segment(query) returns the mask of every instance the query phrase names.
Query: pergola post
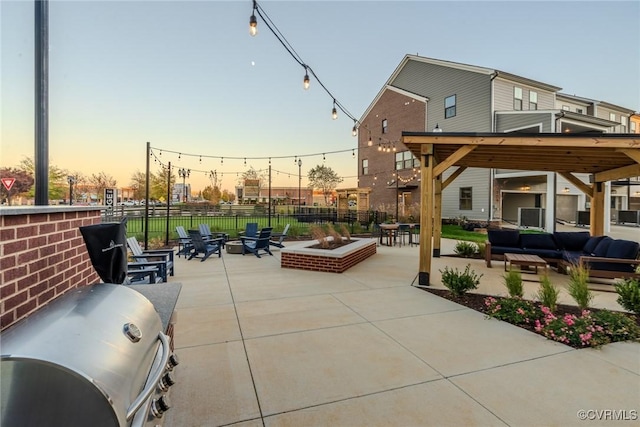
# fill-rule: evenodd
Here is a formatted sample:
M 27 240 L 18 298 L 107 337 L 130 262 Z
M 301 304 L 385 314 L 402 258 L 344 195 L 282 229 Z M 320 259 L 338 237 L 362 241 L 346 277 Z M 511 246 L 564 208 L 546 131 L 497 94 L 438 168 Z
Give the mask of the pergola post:
M 421 193 L 421 212 L 419 273 L 419 285 L 427 286 L 430 285 L 431 257 L 433 230 L 433 216 L 434 212 L 433 191 L 434 187 L 433 178 L 433 169 L 434 165 L 433 152 L 433 145 L 429 144 L 425 144 L 421 146 L 421 174 L 422 178 Z
M 604 227 L 605 191 L 605 186 L 603 182 L 594 182 L 593 187 L 593 195 L 591 199 L 590 216 L 590 234 L 593 236 L 599 236 L 604 235 Z
M 433 223 L 433 233 L 434 237 L 433 242 L 433 257 L 439 258 L 441 250 L 442 214 L 442 175 L 437 175 L 434 180 L 434 200 Z

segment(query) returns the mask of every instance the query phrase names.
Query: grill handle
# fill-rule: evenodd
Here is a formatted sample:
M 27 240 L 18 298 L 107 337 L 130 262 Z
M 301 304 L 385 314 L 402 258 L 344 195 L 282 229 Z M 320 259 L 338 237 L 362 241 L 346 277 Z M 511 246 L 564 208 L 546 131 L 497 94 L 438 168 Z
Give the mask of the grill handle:
M 161 332 L 159 332 L 158 337 L 161 342 L 162 350 L 162 358 L 160 363 L 156 372 L 150 375 L 151 381 L 149 381 L 147 386 L 137 397 L 127 410 L 126 419 L 130 420 L 148 399 L 155 390 L 156 387 L 163 374 L 169 358 L 170 353 L 169 340 L 168 336 Z

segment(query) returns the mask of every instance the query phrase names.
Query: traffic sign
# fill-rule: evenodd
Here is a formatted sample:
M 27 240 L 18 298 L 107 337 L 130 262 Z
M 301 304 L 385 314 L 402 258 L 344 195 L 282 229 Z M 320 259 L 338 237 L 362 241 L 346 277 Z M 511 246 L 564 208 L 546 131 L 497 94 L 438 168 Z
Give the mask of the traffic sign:
M 3 186 L 5 187 L 7 191 L 10 191 L 12 187 L 15 182 L 15 178 L 1 178 L 0 181 L 2 181 Z

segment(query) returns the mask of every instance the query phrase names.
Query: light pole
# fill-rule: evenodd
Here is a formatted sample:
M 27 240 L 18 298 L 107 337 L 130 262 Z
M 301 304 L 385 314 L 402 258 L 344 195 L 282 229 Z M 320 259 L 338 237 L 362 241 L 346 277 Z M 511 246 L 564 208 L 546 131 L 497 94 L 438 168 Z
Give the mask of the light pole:
M 178 171 L 180 177 L 183 179 L 183 201 L 186 205 L 187 202 L 186 183 L 186 178 L 189 177 L 190 173 L 190 169 L 186 169 L 182 168 Z
M 298 159 L 299 175 L 299 179 L 298 198 L 298 212 L 300 215 L 301 209 L 301 167 L 302 163 L 301 159 Z
M 73 176 L 68 176 L 67 179 L 69 186 L 69 205 L 72 205 L 73 203 L 73 185 L 76 181 L 76 178 Z

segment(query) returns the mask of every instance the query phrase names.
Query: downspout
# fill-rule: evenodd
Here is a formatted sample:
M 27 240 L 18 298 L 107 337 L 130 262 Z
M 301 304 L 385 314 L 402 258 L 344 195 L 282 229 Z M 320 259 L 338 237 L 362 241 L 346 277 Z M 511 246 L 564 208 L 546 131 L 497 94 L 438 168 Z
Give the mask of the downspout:
M 494 205 L 494 193 L 495 189 L 494 186 L 495 172 L 494 168 L 490 168 L 489 185 L 488 222 L 494 220 L 494 214 L 495 210 Z M 496 132 L 495 125 L 494 90 L 494 86 L 493 82 L 499 73 L 496 69 L 491 75 L 490 80 L 490 112 L 491 132 L 494 133 Z

